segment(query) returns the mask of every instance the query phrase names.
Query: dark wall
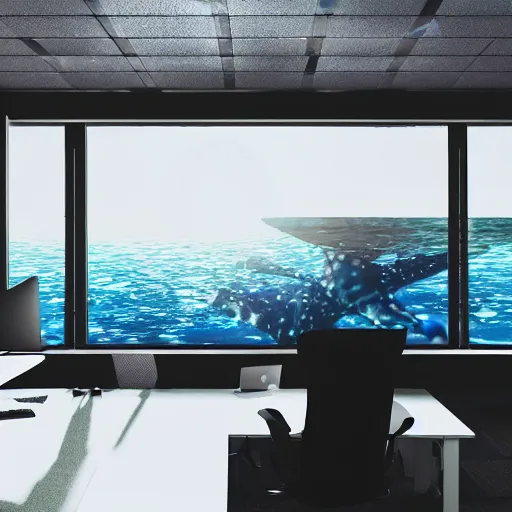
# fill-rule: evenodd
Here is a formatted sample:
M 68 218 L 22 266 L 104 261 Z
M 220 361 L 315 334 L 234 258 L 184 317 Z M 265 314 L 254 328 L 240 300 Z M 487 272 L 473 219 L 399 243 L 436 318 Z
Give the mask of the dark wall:
M 512 380 L 510 374 L 512 355 L 484 355 L 467 353 L 462 355 L 449 354 L 443 355 L 404 354 L 396 379 L 396 386 L 403 388 L 424 388 L 433 393 L 462 393 L 470 396 L 487 395 L 489 389 L 507 393 L 512 391 Z M 159 375 L 156 387 L 163 388 L 238 388 L 240 368 L 244 366 L 274 364 L 283 364 L 281 384 L 283 388 L 304 387 L 296 354 L 227 355 L 181 354 L 160 354 L 155 356 Z M 112 388 L 117 386 L 111 354 L 100 355 L 52 354 L 47 356 L 43 363 L 6 385 L 11 388 L 22 387 L 53 388 L 91 387 Z M 367 367 L 368 379 L 372 378 L 372 367 Z
M 348 122 L 358 121 L 372 125 L 379 121 L 402 122 L 429 122 L 486 121 L 509 122 L 512 117 L 512 93 L 506 90 L 488 91 L 451 91 L 445 92 L 380 90 L 357 92 L 318 92 L 296 91 L 240 92 L 162 93 L 153 91 L 125 92 L 8 92 L 0 93 L 0 110 L 13 121 L 38 121 L 75 120 L 87 121 L 158 120 L 163 122 L 190 121 L 216 122 L 220 120 L 257 121 L 266 120 L 285 121 L 318 120 Z

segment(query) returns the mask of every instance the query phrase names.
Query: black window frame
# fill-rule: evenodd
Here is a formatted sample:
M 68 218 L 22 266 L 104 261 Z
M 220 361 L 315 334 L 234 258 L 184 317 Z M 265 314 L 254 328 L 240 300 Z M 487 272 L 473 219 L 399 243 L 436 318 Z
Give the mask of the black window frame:
M 139 94 L 135 93 L 0 93 L 0 102 L 6 121 L 1 133 L 0 201 L 4 201 L 0 221 L 3 232 L 0 243 L 1 288 L 5 289 L 8 285 L 8 123 L 37 125 L 56 124 L 65 125 L 66 141 L 66 270 L 65 342 L 62 348 L 105 349 L 153 349 L 174 351 L 199 348 L 204 350 L 204 346 L 184 346 L 108 344 L 87 344 L 87 300 L 86 159 L 86 131 L 88 125 L 135 125 L 181 126 L 186 125 L 213 126 L 231 124 L 239 126 L 255 125 L 330 126 L 416 126 L 432 125 L 448 127 L 448 251 L 449 343 L 445 345 L 418 345 L 407 347 L 408 350 L 499 349 L 512 349 L 512 345 L 488 345 L 484 347 L 469 345 L 468 276 L 467 146 L 467 126 L 507 124 L 507 119 L 512 119 L 511 93 L 501 92 L 407 93 L 384 91 L 380 93 L 168 93 Z M 250 351 L 276 350 L 276 347 L 251 347 Z M 221 345 L 217 350 L 246 348 Z

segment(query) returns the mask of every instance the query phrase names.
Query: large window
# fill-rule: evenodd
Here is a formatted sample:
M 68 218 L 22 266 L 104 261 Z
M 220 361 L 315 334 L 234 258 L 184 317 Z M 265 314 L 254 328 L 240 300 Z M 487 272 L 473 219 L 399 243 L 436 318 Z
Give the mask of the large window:
M 468 204 L 469 226 L 469 324 L 470 344 L 512 344 L 511 328 L 512 324 L 512 203 L 510 195 L 512 180 L 512 168 L 509 157 L 512 137 L 512 127 L 469 127 L 468 132 Z
M 9 259 L 9 286 L 13 286 L 32 276 L 38 276 L 40 289 L 42 340 L 43 344 L 56 345 L 64 342 L 64 236 L 65 232 L 64 199 L 64 127 L 14 126 L 9 129 L 8 219 Z
M 447 342 L 447 256 L 448 168 L 446 127 L 397 127 L 391 128 L 339 127 L 91 127 L 87 129 L 88 231 L 88 342 L 96 344 L 283 345 L 293 345 L 301 331 L 324 327 L 389 327 L 406 325 L 409 329 L 408 344 L 441 344 Z

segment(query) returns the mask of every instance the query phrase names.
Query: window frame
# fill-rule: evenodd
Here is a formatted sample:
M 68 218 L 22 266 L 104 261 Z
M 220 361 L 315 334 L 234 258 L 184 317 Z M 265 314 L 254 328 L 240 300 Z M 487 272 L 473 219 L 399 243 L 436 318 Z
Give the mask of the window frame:
M 8 186 L 8 168 L 7 161 L 9 125 L 24 125 L 41 126 L 59 124 L 65 126 L 65 160 L 66 164 L 65 185 L 66 232 L 65 251 L 65 343 L 59 347 L 93 350 L 165 350 L 169 351 L 204 350 L 205 345 L 121 344 L 88 344 L 88 331 L 87 304 L 88 297 L 87 272 L 88 245 L 87 240 L 87 126 L 94 126 L 255 126 L 333 126 L 346 127 L 447 126 L 448 164 L 447 174 L 448 184 L 448 309 L 449 339 L 447 345 L 435 345 L 427 344 L 407 346 L 407 350 L 448 350 L 462 348 L 470 348 L 468 335 L 467 244 L 467 123 L 460 123 L 407 121 L 343 122 L 326 120 L 318 121 L 283 121 L 279 120 L 247 121 L 220 120 L 212 121 L 174 121 L 170 122 L 152 121 L 59 121 L 9 121 L 6 117 L 6 131 L 2 139 L 5 143 L 5 164 L 0 171 L 3 175 L 0 190 L 0 201 L 4 195 L 7 200 Z M 223 350 L 264 352 L 270 350 L 291 350 L 294 346 L 267 346 L 223 345 L 216 348 L 208 346 L 213 350 Z M 8 270 L 8 205 L 6 201 L 5 219 L 0 219 L 5 235 L 1 241 L 6 244 L 0 251 L 6 257 L 5 262 L 0 259 L 0 265 L 5 265 L 7 280 Z M 495 345 L 488 348 L 507 348 Z
M 461 348 L 466 348 L 470 350 L 485 351 L 495 351 L 499 350 L 508 351 L 512 351 L 512 335 L 510 343 L 504 344 L 497 343 L 473 344 L 470 343 L 469 317 L 469 257 L 468 253 L 469 243 L 469 234 L 468 223 L 469 219 L 468 210 L 468 173 L 467 150 L 467 143 L 468 129 L 474 127 L 500 127 L 498 126 L 508 127 L 512 126 L 512 121 L 497 121 L 491 122 L 485 121 L 479 122 L 475 121 L 471 121 L 464 124 L 466 132 L 466 159 L 465 178 L 464 201 L 465 199 L 466 216 L 464 230 L 462 233 L 464 246 L 466 253 L 466 258 L 461 262 L 465 265 L 460 268 L 465 272 L 461 279 L 465 279 L 464 286 L 466 303 L 462 312 L 466 330 L 465 344 L 461 344 Z
M 62 121 L 58 121 L 50 123 L 46 122 L 19 123 L 10 121 L 9 116 L 5 116 L 5 123 L 0 123 L 0 200 L 6 208 L 0 208 L 1 237 L 0 242 L 0 268 L 4 270 L 0 274 L 0 290 L 9 290 L 9 157 L 9 131 L 11 127 L 21 126 L 28 127 L 60 126 L 64 128 L 64 188 L 65 192 L 64 205 L 65 224 L 64 245 L 64 343 L 41 348 L 54 350 L 75 348 L 74 339 L 74 308 L 75 298 L 73 282 L 74 260 L 74 245 L 73 241 L 74 221 L 74 206 L 73 202 L 74 192 L 74 173 L 70 171 L 70 156 L 74 156 L 67 149 L 67 134 L 68 124 Z

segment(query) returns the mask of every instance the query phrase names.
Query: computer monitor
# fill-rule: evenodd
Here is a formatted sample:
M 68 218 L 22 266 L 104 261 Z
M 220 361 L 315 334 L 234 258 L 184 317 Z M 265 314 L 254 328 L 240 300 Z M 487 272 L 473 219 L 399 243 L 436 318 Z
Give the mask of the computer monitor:
M 0 350 L 19 351 L 41 351 L 41 340 L 40 307 L 38 278 L 34 276 L 7 290 L 0 292 Z

